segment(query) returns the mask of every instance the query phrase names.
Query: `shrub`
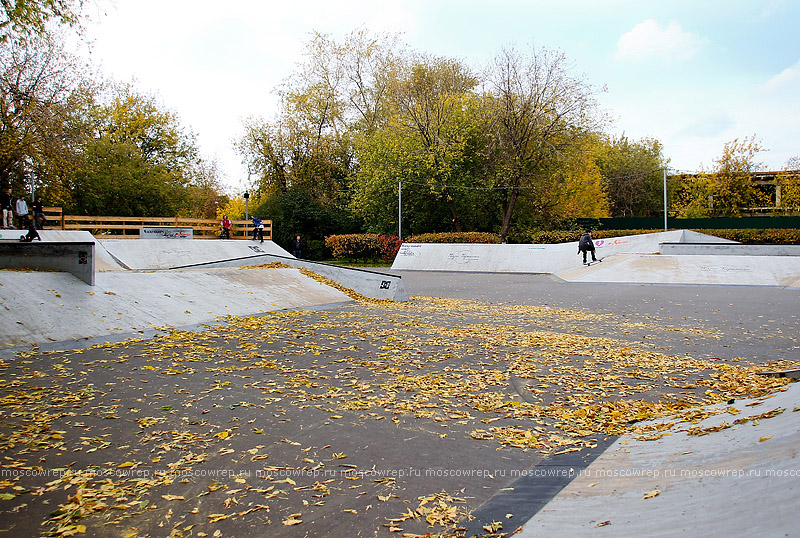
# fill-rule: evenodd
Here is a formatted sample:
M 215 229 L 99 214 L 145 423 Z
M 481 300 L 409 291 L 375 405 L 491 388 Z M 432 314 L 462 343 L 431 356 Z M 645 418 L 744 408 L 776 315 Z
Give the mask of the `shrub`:
M 745 244 L 800 244 L 800 230 L 796 229 L 694 229 L 693 231 L 739 242 Z M 566 230 L 556 231 L 544 230 L 542 231 L 530 231 L 514 237 L 515 242 L 539 244 L 551 244 L 577 241 L 581 233 L 573 230 Z M 634 230 L 629 229 L 625 230 L 596 230 L 591 232 L 594 239 L 599 239 L 662 232 L 662 229 L 648 229 Z
M 406 242 L 413 243 L 500 243 L 498 235 L 486 232 L 445 232 L 443 233 L 430 233 L 415 235 L 406 239 Z
M 401 245 L 401 241 L 397 236 L 380 234 L 344 234 L 340 235 L 333 235 L 325 237 L 325 245 L 331 252 L 334 259 L 340 259 L 361 260 L 365 261 L 370 260 L 375 261 L 380 258 L 387 261 L 394 258 Z
M 796 229 L 774 229 L 696 229 L 695 231 L 739 242 L 745 244 L 800 244 L 800 230 Z

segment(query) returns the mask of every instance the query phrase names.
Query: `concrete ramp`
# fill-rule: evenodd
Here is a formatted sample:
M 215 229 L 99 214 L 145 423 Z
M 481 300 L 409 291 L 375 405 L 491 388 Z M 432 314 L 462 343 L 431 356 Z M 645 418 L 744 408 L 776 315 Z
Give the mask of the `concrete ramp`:
M 162 270 L 228 260 L 245 260 L 267 254 L 292 257 L 289 253 L 270 240 L 262 242 L 247 240 L 194 239 L 187 240 L 142 239 L 102 239 L 97 240 L 111 256 L 123 267 L 133 270 Z
M 296 269 L 206 269 L 208 270 L 147 272 L 113 271 L 96 274 L 95 286 L 91 286 L 67 273 L 0 271 L 0 333 L 4 345 L 9 346 L 91 338 L 117 334 L 126 335 L 165 326 L 183 326 L 212 322 L 220 316 L 233 315 L 251 315 L 283 309 L 312 308 L 351 302 L 351 298 L 339 291 L 303 275 Z
M 375 299 L 398 301 L 409 301 L 409 296 L 400 276 L 376 271 L 330 264 L 271 254 L 264 254 L 256 257 L 241 258 L 207 263 L 191 266 L 195 268 L 236 267 L 248 266 L 271 263 L 281 263 L 294 267 L 306 269 L 314 272 L 364 296 Z
M 576 242 L 556 244 L 455 244 L 403 243 L 392 266 L 393 270 L 532 273 L 543 273 L 554 274 L 581 265 Z M 672 231 L 595 240 L 596 254 L 601 258 L 628 253 L 654 254 L 659 252 L 659 245 L 664 242 L 679 243 L 698 242 L 713 243 L 732 243 L 727 240 L 687 230 Z
M 576 267 L 555 274 L 568 282 L 603 283 L 682 284 L 705 285 L 750 285 L 784 287 L 800 287 L 800 259 L 792 256 L 702 255 L 658 255 L 625 254 L 605 258 L 602 263 Z
M 761 399 L 736 401 L 730 405 L 731 411 L 718 414 L 694 424 L 683 422 L 672 426 L 665 437 L 655 440 L 639 440 L 632 436 L 622 436 L 582 472 L 514 535 L 520 538 L 551 536 L 673 537 L 680 536 L 726 537 L 733 536 L 796 536 L 800 465 L 800 447 L 796 441 L 800 436 L 800 384 L 794 383 L 783 392 Z M 702 435 L 687 435 L 690 428 Z M 719 410 L 729 406 L 715 406 Z

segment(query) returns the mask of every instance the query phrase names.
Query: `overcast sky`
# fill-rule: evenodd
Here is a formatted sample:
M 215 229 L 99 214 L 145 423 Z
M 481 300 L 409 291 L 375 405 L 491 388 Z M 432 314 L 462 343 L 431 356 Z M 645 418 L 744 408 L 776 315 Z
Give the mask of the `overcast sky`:
M 771 169 L 782 169 L 790 157 L 800 156 L 800 2 L 793 0 L 308 0 L 279 1 L 245 0 L 116 0 L 102 13 L 95 13 L 87 35 L 93 42 L 91 60 L 104 74 L 122 82 L 135 79 L 138 90 L 154 94 L 196 133 L 205 158 L 217 160 L 232 194 L 244 188 L 247 174 L 231 143 L 242 134 L 242 119 L 251 116 L 273 119 L 278 107 L 274 89 L 294 71 L 312 31 L 327 33 L 339 40 L 358 27 L 377 32 L 400 33 L 409 47 L 436 55 L 457 58 L 478 69 L 506 45 L 524 50 L 533 46 L 562 50 L 574 64 L 575 75 L 583 73 L 590 84 L 608 87 L 599 100 L 615 119 L 611 132 L 632 138 L 653 137 L 661 141 L 674 169 L 692 171 L 712 165 L 726 142 L 755 135 L 767 150 L 758 159 Z

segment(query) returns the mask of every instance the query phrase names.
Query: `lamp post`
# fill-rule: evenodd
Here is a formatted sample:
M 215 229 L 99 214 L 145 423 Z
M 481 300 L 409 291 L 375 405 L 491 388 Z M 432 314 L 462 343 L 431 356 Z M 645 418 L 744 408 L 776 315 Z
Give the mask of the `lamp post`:
M 666 232 L 668 229 L 668 218 L 667 195 L 667 171 L 666 166 L 663 170 L 663 193 L 664 215 L 664 231 Z
M 402 182 L 398 180 L 398 237 L 402 242 Z
M 246 213 L 246 220 L 249 220 L 249 192 L 246 190 L 243 195 L 244 199 L 245 199 Z

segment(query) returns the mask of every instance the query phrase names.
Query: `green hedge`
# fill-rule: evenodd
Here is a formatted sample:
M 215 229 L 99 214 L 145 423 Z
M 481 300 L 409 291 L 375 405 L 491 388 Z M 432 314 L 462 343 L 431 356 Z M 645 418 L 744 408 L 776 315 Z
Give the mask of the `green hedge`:
M 694 229 L 693 231 L 739 242 L 745 244 L 800 244 L 800 229 Z M 514 238 L 516 242 L 538 244 L 551 244 L 577 241 L 582 232 L 570 231 L 537 231 L 519 235 Z M 592 238 L 597 239 L 662 232 L 662 229 L 646 229 L 634 230 L 629 229 L 625 230 L 592 230 Z
M 374 261 L 381 259 L 388 262 L 394 259 L 402 243 L 398 236 L 379 234 L 345 234 L 325 237 L 325 244 L 335 259 Z M 800 229 L 696 229 L 694 231 L 747 244 L 800 244 Z M 461 233 L 431 233 L 412 236 L 405 241 L 411 243 L 499 243 L 499 237 L 495 234 L 480 232 L 463 232 Z M 517 235 L 513 238 L 515 243 L 546 244 L 564 243 L 577 241 L 581 233 L 572 230 L 560 231 L 532 231 Z M 641 230 L 597 230 L 592 232 L 593 239 L 601 239 L 659 232 L 664 230 L 657 229 Z
M 500 243 L 499 235 L 486 232 L 446 232 L 444 233 L 428 233 L 416 235 L 407 238 L 404 242 L 413 243 Z
M 571 230 L 543 230 L 541 231 L 532 231 L 514 236 L 514 242 L 520 243 L 541 244 L 550 244 L 572 242 L 577 241 L 582 233 Z M 592 237 L 595 239 L 602 239 L 611 237 L 615 237 L 644 234 L 658 232 L 664 230 L 592 230 Z
M 695 231 L 731 240 L 737 241 L 744 244 L 800 244 L 800 229 L 774 229 L 699 229 Z

